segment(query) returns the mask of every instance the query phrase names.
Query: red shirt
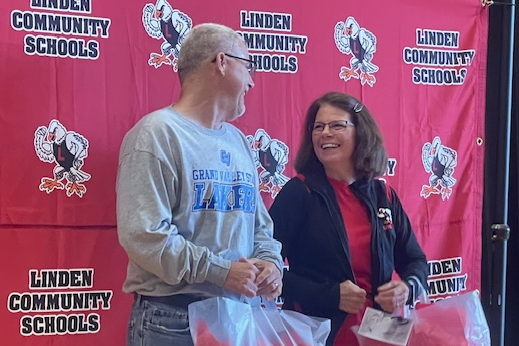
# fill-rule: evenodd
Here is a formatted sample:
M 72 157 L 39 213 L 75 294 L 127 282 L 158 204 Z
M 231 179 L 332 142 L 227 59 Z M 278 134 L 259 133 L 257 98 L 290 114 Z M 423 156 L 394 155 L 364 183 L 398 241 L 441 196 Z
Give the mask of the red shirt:
M 350 189 L 349 184 L 333 179 L 329 178 L 330 183 L 334 189 L 337 196 L 339 205 L 344 222 L 348 239 L 351 263 L 352 267 L 358 286 L 366 291 L 368 295 L 371 295 L 371 255 L 370 251 L 371 235 L 371 225 L 366 208 Z M 353 346 L 358 345 L 355 335 L 351 332 L 350 328 L 355 325 L 360 325 L 361 320 L 366 306 L 372 306 L 369 296 L 364 307 L 358 314 L 349 314 L 340 329 L 334 342 L 334 346 Z

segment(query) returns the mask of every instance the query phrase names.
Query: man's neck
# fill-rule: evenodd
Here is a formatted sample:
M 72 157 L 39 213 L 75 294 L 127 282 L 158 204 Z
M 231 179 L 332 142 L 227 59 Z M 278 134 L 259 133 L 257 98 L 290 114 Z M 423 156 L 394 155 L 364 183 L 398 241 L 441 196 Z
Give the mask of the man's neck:
M 201 126 L 211 129 L 219 129 L 224 121 L 226 119 L 221 119 L 221 113 L 217 104 L 212 97 L 198 97 L 198 95 L 204 95 L 201 93 L 199 94 L 189 94 L 192 95 L 196 95 L 193 97 L 181 95 L 180 99 L 172 107 L 183 116 L 200 125 Z

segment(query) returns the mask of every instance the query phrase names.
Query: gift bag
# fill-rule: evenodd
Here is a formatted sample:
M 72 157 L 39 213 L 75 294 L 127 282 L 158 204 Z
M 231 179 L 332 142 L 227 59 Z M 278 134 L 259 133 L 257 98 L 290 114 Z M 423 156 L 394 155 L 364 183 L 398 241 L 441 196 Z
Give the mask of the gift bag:
M 410 346 L 440 345 L 451 346 L 490 346 L 490 332 L 482 306 L 479 298 L 478 291 L 472 291 L 460 295 L 444 299 L 431 304 L 427 304 L 415 309 L 411 317 L 415 321 L 409 343 Z
M 329 319 L 317 317 L 311 317 L 295 311 L 278 309 L 274 301 L 265 301 L 262 306 L 265 308 L 259 309 L 254 309 L 255 313 L 259 315 L 264 315 L 267 319 L 270 325 L 272 325 L 281 339 L 281 345 L 287 346 L 290 345 L 299 346 L 303 345 L 308 346 L 324 346 L 331 329 L 331 323 Z
M 490 346 L 490 332 L 477 291 L 472 291 L 460 295 L 444 299 L 431 304 L 419 304 L 415 309 L 410 312 L 408 318 L 412 320 L 413 325 L 407 346 Z M 351 328 L 356 335 L 360 346 L 387 346 L 391 344 L 367 338 L 358 334 L 359 325 Z
M 252 299 L 250 304 L 222 297 L 215 297 L 189 304 L 189 316 L 190 330 L 195 346 L 209 345 L 222 346 L 320 346 L 324 345 L 331 329 L 330 320 L 321 318 L 307 316 L 297 312 L 279 310 L 273 301 L 262 304 L 260 299 Z
M 250 305 L 242 303 L 226 298 L 218 298 L 206 299 L 189 304 L 188 309 L 190 332 L 195 346 L 209 345 L 220 346 L 247 345 L 251 345 L 251 342 L 256 339 L 254 324 L 254 319 Z
M 304 326 L 310 329 L 312 337 L 312 342 L 314 342 L 309 344 L 314 346 L 321 345 L 325 345 L 331 330 L 331 321 L 325 318 L 315 317 L 308 316 L 298 312 L 290 310 L 281 310 L 280 315 L 284 322 L 283 322 L 285 326 L 290 329 L 291 328 L 299 330 Z M 300 345 L 298 342 L 296 345 Z

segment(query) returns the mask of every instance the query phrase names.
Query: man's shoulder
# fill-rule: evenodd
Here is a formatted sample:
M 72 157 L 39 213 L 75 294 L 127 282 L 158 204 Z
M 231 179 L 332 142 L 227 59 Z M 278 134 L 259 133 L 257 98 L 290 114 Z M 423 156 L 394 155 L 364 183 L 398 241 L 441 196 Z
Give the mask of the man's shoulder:
M 168 122 L 176 121 L 179 115 L 174 111 L 172 107 L 165 107 L 160 109 L 155 110 L 145 115 L 139 122 L 141 122 L 144 124 L 148 124 Z
M 166 129 L 170 127 L 174 127 L 178 121 L 178 115 L 169 107 L 165 107 L 151 112 L 143 116 L 132 128 L 129 132 L 139 133 L 148 132 L 155 133 L 159 133 Z
M 147 114 L 134 124 L 134 126 L 126 133 L 124 141 L 131 144 L 133 146 L 145 146 L 171 136 L 171 132 L 167 129 L 174 127 L 176 122 L 174 112 L 170 111 L 166 108 L 159 109 Z

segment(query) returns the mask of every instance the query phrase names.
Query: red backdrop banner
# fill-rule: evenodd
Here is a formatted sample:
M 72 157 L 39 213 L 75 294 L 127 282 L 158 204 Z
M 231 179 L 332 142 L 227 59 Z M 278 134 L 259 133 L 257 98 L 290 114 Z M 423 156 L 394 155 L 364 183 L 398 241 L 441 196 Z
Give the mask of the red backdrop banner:
M 247 135 L 255 152 L 264 201 L 269 206 L 286 181 L 294 175 L 293 163 L 300 139 L 302 120 L 309 103 L 327 91 L 338 90 L 358 96 L 374 115 L 382 131 L 390 158 L 385 179 L 397 190 L 430 263 L 429 294 L 433 300 L 480 287 L 485 95 L 488 10 L 477 1 L 462 0 L 447 4 L 422 0 L 391 2 L 386 0 L 305 2 L 305 6 L 291 1 L 268 0 L 260 2 L 223 0 L 218 3 L 191 1 L 12 0 L 0 2 L 0 259 L 3 280 L 0 289 L 1 344 L 12 345 L 123 345 L 131 297 L 120 292 L 126 269 L 126 256 L 116 241 L 115 188 L 119 146 L 125 133 L 146 113 L 172 103 L 178 97 L 177 60 L 186 32 L 201 22 L 219 22 L 240 32 L 258 66 L 254 87 L 246 97 L 247 113 L 234 123 Z M 180 31 L 178 39 L 171 35 L 172 30 Z M 273 161 L 263 160 L 272 153 Z

